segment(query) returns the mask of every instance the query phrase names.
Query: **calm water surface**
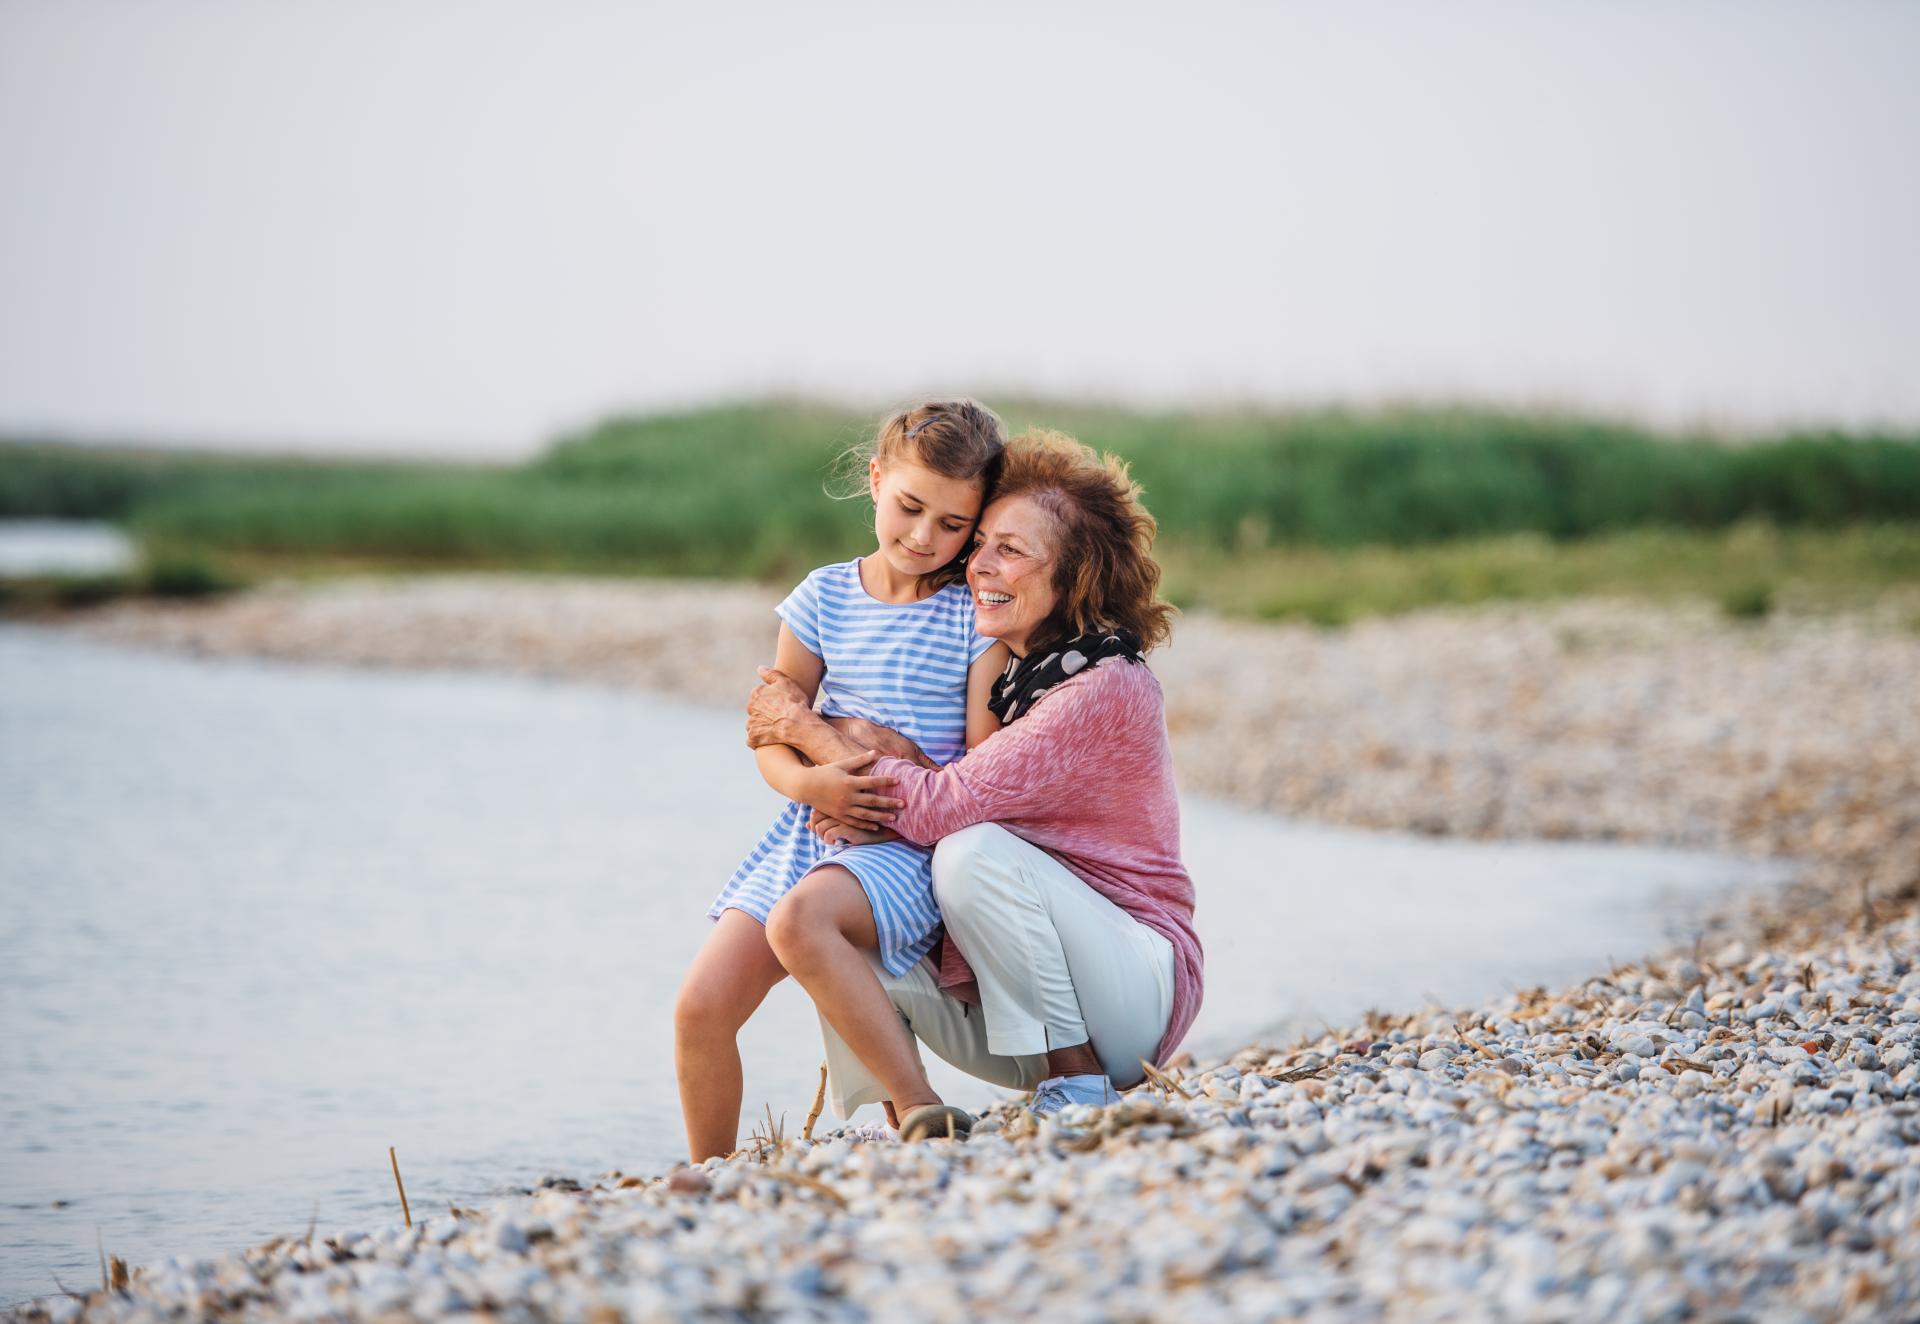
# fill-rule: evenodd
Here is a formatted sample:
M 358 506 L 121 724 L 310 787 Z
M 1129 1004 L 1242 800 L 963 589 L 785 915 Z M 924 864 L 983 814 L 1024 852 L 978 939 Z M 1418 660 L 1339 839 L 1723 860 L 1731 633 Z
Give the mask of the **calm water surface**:
M 396 1145 L 416 1216 L 534 1184 L 543 1175 L 658 1171 L 681 1155 L 668 1014 L 678 977 L 705 932 L 704 906 L 777 808 L 740 744 L 737 714 L 629 693 L 478 675 L 373 672 L 192 658 L 109 648 L 46 629 L 0 625 L 0 1303 L 97 1276 L 95 1240 L 135 1263 L 237 1249 L 279 1233 L 380 1226 L 398 1219 L 386 1149 Z M 1723 888 L 1780 878 L 1782 870 L 1702 855 L 1596 847 L 1475 845 L 1309 828 L 1194 799 L 1186 805 L 1186 853 L 1200 892 L 1199 925 L 1209 953 L 1208 1004 L 1190 1044 L 1205 1049 L 1381 1007 L 1475 1000 L 1514 984 L 1577 978 L 1678 936 Z M 821 1060 L 811 1007 L 792 986 L 779 989 L 744 1037 L 747 1108 L 804 1117 Z M 935 1081 L 961 1103 L 986 1103 L 993 1091 L 943 1070 Z
M 137 559 L 136 547 L 128 536 L 113 524 L 95 521 L 42 519 L 0 519 L 0 576 L 73 575 L 101 575 L 131 570 Z

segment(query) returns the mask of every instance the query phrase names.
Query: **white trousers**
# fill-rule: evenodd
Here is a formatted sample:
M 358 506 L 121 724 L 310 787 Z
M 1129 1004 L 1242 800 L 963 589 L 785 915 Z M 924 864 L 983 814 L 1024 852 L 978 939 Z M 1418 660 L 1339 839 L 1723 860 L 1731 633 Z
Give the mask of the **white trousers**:
M 901 976 L 888 975 L 872 953 L 873 968 L 908 1030 L 944 1060 L 975 1077 L 1009 1088 L 1030 1089 L 1047 1076 L 1045 1052 L 1088 1042 L 1118 1089 L 1131 1087 L 1143 1078 L 1142 1059 L 1151 1061 L 1172 1012 L 1174 956 L 1169 941 L 1113 904 L 1039 848 L 996 825 L 981 823 L 940 840 L 933 858 L 933 885 L 946 927 L 976 973 L 982 1002 L 974 1008 L 942 992 L 928 963 L 922 961 Z M 844 1118 L 862 1104 L 884 1100 L 887 1092 L 821 1017 L 835 1111 Z

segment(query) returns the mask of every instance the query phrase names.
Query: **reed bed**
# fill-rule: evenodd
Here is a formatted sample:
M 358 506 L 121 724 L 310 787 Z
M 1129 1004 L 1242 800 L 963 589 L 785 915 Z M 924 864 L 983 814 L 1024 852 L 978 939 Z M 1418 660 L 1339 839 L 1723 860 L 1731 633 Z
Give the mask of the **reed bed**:
M 1642 582 L 1652 591 L 1705 592 L 1744 614 L 1764 614 L 1775 595 L 1804 582 L 1815 591 L 1914 579 L 1920 556 L 1920 439 L 1907 434 L 1795 432 L 1737 440 L 1656 432 L 1593 419 L 1461 409 L 1151 414 L 1054 403 L 1013 403 L 1004 410 L 1011 427 L 1046 422 L 1128 458 L 1160 523 L 1172 589 L 1182 600 L 1256 614 L 1330 620 L 1428 603 L 1553 596 Z M 864 414 L 814 405 L 761 404 L 609 421 L 569 436 L 522 465 L 339 462 L 146 452 L 17 442 L 0 446 L 0 516 L 87 517 L 124 522 L 151 551 L 226 567 L 499 568 L 786 581 L 862 545 L 865 505 L 828 497 L 847 488 L 838 463 L 873 422 Z

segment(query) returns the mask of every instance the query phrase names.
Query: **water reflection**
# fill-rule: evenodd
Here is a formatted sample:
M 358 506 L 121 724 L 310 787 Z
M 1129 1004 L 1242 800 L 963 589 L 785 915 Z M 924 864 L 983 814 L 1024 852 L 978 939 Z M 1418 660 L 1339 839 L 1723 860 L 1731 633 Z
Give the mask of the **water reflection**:
M 131 540 L 114 525 L 91 521 L 47 520 L 8 520 L 0 520 L 0 576 L 85 575 L 121 573 L 133 568 L 137 552 Z

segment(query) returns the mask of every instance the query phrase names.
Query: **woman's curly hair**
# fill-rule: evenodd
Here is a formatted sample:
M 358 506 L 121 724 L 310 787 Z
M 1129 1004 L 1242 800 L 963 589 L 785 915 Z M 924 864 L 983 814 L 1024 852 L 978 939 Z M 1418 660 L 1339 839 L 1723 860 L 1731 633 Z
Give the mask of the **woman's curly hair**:
M 1127 628 L 1139 637 L 1144 652 L 1168 640 L 1175 609 L 1157 595 L 1162 570 L 1150 554 L 1158 525 L 1140 501 L 1141 487 L 1131 478 L 1127 463 L 1111 453 L 1103 455 L 1064 433 L 1035 428 L 1009 441 L 993 500 L 1022 496 L 1050 514 L 1057 529 L 1052 584 L 1057 596 L 1054 612 L 1032 641 L 1036 647 L 1097 629 Z

